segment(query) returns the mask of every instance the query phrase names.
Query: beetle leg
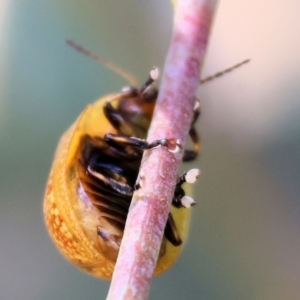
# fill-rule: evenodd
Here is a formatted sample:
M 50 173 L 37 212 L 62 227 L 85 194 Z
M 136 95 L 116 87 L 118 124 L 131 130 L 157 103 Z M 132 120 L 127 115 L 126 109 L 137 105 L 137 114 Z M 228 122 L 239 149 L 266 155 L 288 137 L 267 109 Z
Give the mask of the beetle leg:
M 142 150 L 146 150 L 161 146 L 167 147 L 167 149 L 171 152 L 176 153 L 180 151 L 181 151 L 182 147 L 178 140 L 176 139 L 164 139 L 154 140 L 153 142 L 149 143 L 145 140 L 134 137 L 129 137 L 117 135 L 109 133 L 104 136 L 104 138 L 108 145 L 113 146 L 119 146 L 117 145 L 125 146 L 129 146 L 137 148 Z
M 149 76 L 147 80 L 144 84 L 139 90 L 138 92 L 141 93 L 147 92 L 146 91 L 157 79 L 159 75 L 159 71 L 157 67 L 154 68 L 150 71 Z
M 92 169 L 93 168 L 89 165 L 87 168 L 87 172 L 91 175 L 100 180 L 105 184 L 109 186 L 114 190 L 120 193 L 121 194 L 128 196 L 132 196 L 133 192 L 133 187 L 117 179 L 120 179 L 118 178 L 114 179 L 114 178 L 107 176 L 104 175 L 100 172 L 98 172 Z
M 200 100 L 198 99 L 197 98 L 195 103 L 194 110 L 194 114 L 193 118 L 189 132 L 189 135 L 192 141 L 193 145 L 193 150 L 185 150 L 183 156 L 183 161 L 185 162 L 195 160 L 200 150 L 201 145 L 200 143 L 200 139 L 197 132 L 195 128 L 195 124 L 200 114 L 201 110 L 200 104 Z
M 195 182 L 196 180 L 200 175 L 200 170 L 198 169 L 192 169 L 180 176 L 178 179 L 175 189 L 174 195 L 172 201 L 172 205 L 178 208 L 183 207 L 189 208 L 190 207 L 196 204 L 193 198 L 186 196 L 184 191 L 182 187 L 182 184 L 186 182 L 191 184 Z
M 114 108 L 110 102 L 106 102 L 103 108 L 104 113 L 106 117 L 113 126 L 115 129 L 119 131 L 122 127 L 122 131 L 127 132 L 132 132 L 132 128 L 126 119 L 126 118 L 118 109 Z
M 164 232 L 166 237 L 174 246 L 178 246 L 182 244 L 182 241 L 178 233 L 178 231 L 175 223 L 171 213 L 169 213 L 169 214 Z

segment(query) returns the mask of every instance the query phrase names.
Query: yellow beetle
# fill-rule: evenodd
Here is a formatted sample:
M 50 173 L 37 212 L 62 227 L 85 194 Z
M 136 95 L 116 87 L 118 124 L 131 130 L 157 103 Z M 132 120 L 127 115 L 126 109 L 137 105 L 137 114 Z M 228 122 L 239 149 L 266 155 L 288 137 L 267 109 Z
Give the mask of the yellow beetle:
M 163 139 L 148 143 L 144 140 L 150 124 L 158 92 L 152 85 L 159 72 L 155 69 L 150 72 L 149 78 L 141 88 L 131 87 L 116 94 L 106 96 L 88 106 L 60 140 L 48 181 L 44 201 L 44 213 L 47 227 L 54 242 L 63 255 L 77 266 L 95 276 L 107 279 L 111 278 L 121 242 L 128 211 L 134 190 L 138 188 L 136 182 L 141 161 L 143 151 L 162 145 L 167 147 L 170 151 L 174 151 L 174 140 Z M 169 268 L 176 260 L 180 253 L 182 246 L 182 242 L 187 233 L 187 225 L 190 214 L 186 208 L 196 203 L 186 195 L 181 185 L 185 182 L 193 183 L 199 175 L 199 170 L 193 169 L 178 178 L 172 202 L 173 207 L 168 219 L 155 273 L 157 275 Z M 199 140 L 194 125 L 200 113 L 200 104 L 196 101 L 193 120 L 189 134 L 194 145 L 193 150 L 185 150 L 183 160 L 186 161 L 195 159 L 199 151 Z M 180 146 L 175 143 L 175 147 Z

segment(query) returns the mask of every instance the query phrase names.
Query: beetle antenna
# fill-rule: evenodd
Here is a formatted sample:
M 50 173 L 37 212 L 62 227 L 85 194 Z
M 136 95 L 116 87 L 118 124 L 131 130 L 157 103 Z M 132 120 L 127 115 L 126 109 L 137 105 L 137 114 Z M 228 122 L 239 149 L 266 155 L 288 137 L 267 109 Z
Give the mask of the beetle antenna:
M 209 81 L 211 81 L 218 77 L 219 77 L 225 74 L 230 72 L 235 69 L 238 68 L 243 65 L 249 62 L 250 60 L 251 59 L 247 59 L 233 66 L 222 71 L 218 72 L 213 75 L 203 78 L 205 79 L 200 79 L 200 84 L 203 84 Z
M 66 41 L 68 45 L 69 45 L 79 52 L 82 53 L 98 62 L 116 73 L 125 79 L 131 86 L 135 87 L 138 85 L 137 80 L 133 75 L 123 69 L 112 62 L 103 58 L 103 57 L 97 55 L 83 47 L 71 40 L 66 39 Z

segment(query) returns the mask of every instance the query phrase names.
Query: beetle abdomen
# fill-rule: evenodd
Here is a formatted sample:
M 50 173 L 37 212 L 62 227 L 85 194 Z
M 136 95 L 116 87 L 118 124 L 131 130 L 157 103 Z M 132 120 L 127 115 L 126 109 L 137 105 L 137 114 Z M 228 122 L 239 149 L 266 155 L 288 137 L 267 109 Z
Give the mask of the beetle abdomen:
M 132 160 L 124 159 L 117 149 L 107 145 L 105 141 L 100 139 L 94 139 L 85 135 L 82 140 L 81 152 L 78 160 L 77 167 L 80 185 L 82 186 L 82 190 L 80 198 L 84 201 L 88 201 L 95 207 L 98 212 L 98 222 L 94 225 L 98 235 L 98 245 L 105 256 L 115 262 L 116 260 L 123 235 L 126 220 L 132 196 L 134 183 L 136 181 L 141 160 L 141 153 L 136 153 Z

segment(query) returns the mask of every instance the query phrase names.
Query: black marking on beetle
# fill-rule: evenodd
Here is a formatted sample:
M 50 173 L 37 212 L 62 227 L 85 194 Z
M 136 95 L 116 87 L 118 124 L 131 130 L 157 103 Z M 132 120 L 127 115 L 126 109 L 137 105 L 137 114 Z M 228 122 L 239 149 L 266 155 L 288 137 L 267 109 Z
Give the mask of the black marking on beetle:
M 98 209 L 101 221 L 107 224 L 96 229 L 100 239 L 103 240 L 102 246 L 104 251 L 111 259 L 115 260 L 118 252 L 118 246 L 121 242 L 128 212 L 134 190 L 141 187 L 137 180 L 139 170 L 144 150 L 150 149 L 159 146 L 167 147 L 170 151 L 182 146 L 173 139 L 161 139 L 148 144 L 144 139 L 148 131 L 153 112 L 145 112 L 147 108 L 141 106 L 149 104 L 152 110 L 158 93 L 156 89 L 146 89 L 154 80 L 149 80 L 141 89 L 131 88 L 120 94 L 120 98 L 115 99 L 117 106 L 112 106 L 109 100 L 103 107 L 106 119 L 116 128 L 117 134 L 108 133 L 103 137 L 93 137 L 86 135 L 82 137 L 81 141 L 77 167 L 80 183 L 91 202 Z M 194 126 L 200 112 L 198 107 L 194 112 L 194 116 L 189 133 L 194 144 L 194 150 L 184 150 L 183 161 L 193 160 L 197 156 L 199 149 L 199 139 Z M 170 212 L 165 229 L 165 237 L 175 246 L 179 246 L 182 242 L 171 213 Z M 182 208 L 181 199 L 186 195 L 181 185 L 183 181 L 178 177 L 172 203 L 177 208 Z

